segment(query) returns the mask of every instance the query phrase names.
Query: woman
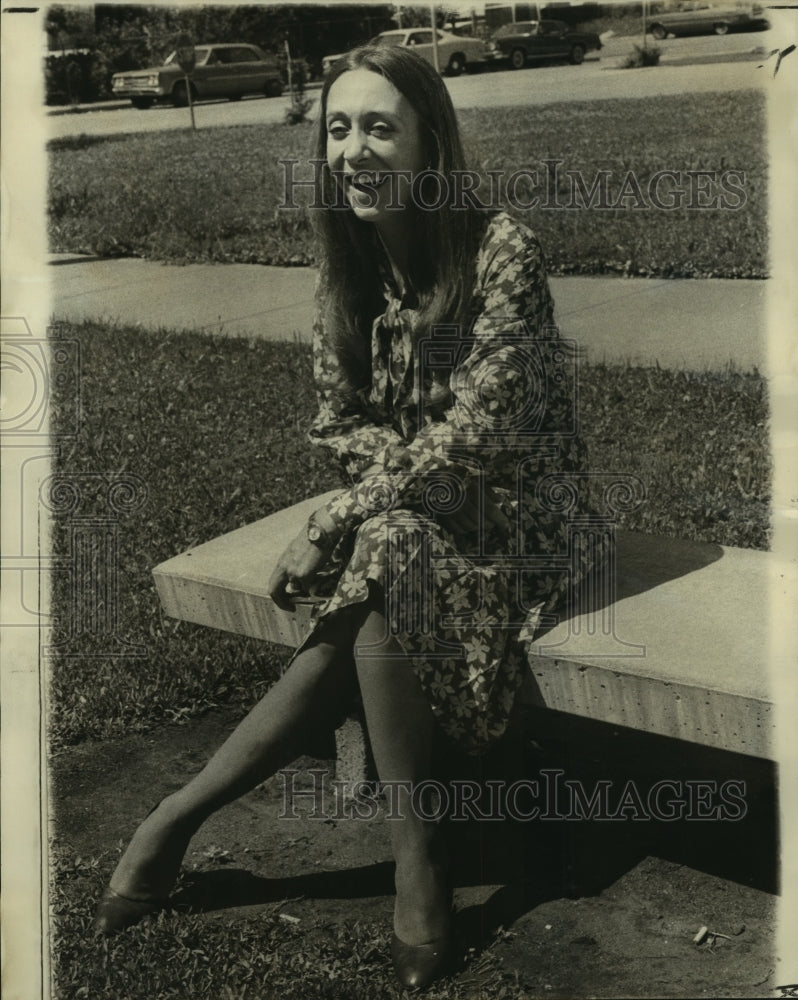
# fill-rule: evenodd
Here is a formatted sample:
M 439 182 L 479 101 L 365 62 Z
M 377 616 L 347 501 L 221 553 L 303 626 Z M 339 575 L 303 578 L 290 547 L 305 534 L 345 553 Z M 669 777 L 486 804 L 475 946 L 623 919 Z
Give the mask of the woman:
M 108 934 L 159 908 L 171 887 L 190 839 L 205 818 L 297 758 L 320 728 L 331 727 L 360 692 L 379 779 L 396 783 L 390 834 L 397 874 L 392 956 L 398 977 L 407 986 L 424 986 L 443 972 L 451 956 L 451 893 L 439 826 L 413 807 L 413 789 L 432 777 L 431 752 L 436 731 L 469 751 L 479 752 L 503 734 L 521 676 L 525 641 L 566 592 L 567 525 L 562 514 L 545 508 L 540 489 L 546 475 L 567 473 L 582 463 L 563 366 L 565 353 L 552 327 L 552 303 L 537 242 L 526 227 L 457 197 L 456 173 L 465 166 L 451 101 L 443 81 L 421 58 L 399 48 L 365 46 L 336 63 L 321 94 L 317 158 L 325 161 L 319 180 L 322 209 L 317 212 L 323 255 L 314 332 L 314 364 L 320 407 L 310 437 L 336 453 L 349 477 L 349 487 L 317 513 L 283 553 L 269 586 L 275 602 L 290 610 L 294 594 L 310 590 L 321 599 L 313 629 L 278 682 L 186 788 L 163 800 L 136 831 L 99 906 L 97 928 Z

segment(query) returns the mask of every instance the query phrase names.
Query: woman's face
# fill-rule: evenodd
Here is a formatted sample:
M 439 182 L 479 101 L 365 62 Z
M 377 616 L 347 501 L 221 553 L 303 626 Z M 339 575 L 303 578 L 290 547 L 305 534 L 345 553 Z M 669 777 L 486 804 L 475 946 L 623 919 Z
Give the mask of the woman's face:
M 412 177 L 425 168 L 419 117 L 405 97 L 383 75 L 361 68 L 343 73 L 329 90 L 326 109 L 327 161 L 356 216 L 379 226 L 393 224 L 410 202 Z

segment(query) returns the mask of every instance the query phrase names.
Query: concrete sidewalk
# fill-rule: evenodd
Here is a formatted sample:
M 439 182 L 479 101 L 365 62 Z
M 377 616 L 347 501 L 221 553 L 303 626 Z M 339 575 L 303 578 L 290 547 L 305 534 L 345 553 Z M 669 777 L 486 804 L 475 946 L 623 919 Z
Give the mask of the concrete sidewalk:
M 174 266 L 133 259 L 92 259 L 67 255 L 54 257 L 45 279 L 49 281 L 53 318 L 77 322 L 88 319 L 138 326 L 150 329 L 184 329 L 230 336 L 256 337 L 276 341 L 310 341 L 315 268 L 281 268 L 239 264 Z M 590 361 L 628 362 L 678 369 L 718 369 L 732 363 L 739 371 L 766 367 L 766 281 L 749 280 L 681 280 L 554 276 L 550 281 L 557 305 L 556 318 L 563 336 L 577 340 Z

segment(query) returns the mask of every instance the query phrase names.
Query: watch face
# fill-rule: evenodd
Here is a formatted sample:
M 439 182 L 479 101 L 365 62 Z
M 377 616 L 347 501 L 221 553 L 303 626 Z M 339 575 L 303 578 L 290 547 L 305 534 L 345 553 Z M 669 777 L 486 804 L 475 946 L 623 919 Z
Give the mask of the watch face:
M 314 524 L 308 525 L 307 535 L 308 539 L 313 543 L 320 541 L 323 537 L 323 533 L 319 526 Z

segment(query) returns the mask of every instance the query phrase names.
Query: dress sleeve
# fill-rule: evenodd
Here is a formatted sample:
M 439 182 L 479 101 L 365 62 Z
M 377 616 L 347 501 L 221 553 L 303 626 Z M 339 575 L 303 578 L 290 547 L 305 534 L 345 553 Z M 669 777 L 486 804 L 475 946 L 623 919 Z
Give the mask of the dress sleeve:
M 512 487 L 519 456 L 529 454 L 529 422 L 535 422 L 535 447 L 553 446 L 558 438 L 557 427 L 568 405 L 547 365 L 547 346 L 557 334 L 553 324 L 553 307 L 539 244 L 528 230 L 513 226 L 502 238 L 482 249 L 477 269 L 476 299 L 479 310 L 466 337 L 456 337 L 456 358 L 449 382 L 453 402 L 440 419 L 425 424 L 410 443 L 388 441 L 375 457 L 379 469 L 329 503 L 327 511 L 341 531 L 349 531 L 370 516 L 397 507 L 430 511 L 430 497 L 448 480 L 448 490 L 470 476 L 486 474 L 488 481 L 507 482 Z
M 308 434 L 311 443 L 329 449 L 336 457 L 352 483 L 358 482 L 366 469 L 374 465 L 376 454 L 388 446 L 401 444 L 402 438 L 392 427 L 380 422 L 376 414 L 371 412 L 363 392 L 352 387 L 330 342 L 325 325 L 326 305 L 324 291 L 324 277 L 321 273 L 316 288 L 316 303 L 313 327 L 313 364 L 318 410 Z

